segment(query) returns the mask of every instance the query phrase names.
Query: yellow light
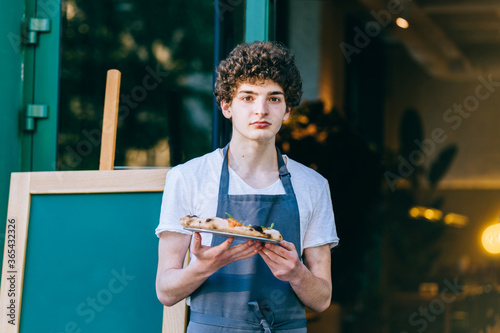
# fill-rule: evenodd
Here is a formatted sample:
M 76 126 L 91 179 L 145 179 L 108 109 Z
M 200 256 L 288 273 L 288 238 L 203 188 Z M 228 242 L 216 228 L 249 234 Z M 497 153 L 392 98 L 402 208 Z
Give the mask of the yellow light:
M 453 213 L 449 213 L 445 215 L 444 219 L 444 223 L 451 226 L 458 227 L 463 227 L 467 225 L 468 223 L 468 217 L 460 214 Z
M 410 217 L 417 219 L 426 219 L 432 222 L 437 221 L 441 219 L 443 215 L 442 211 L 432 208 L 421 206 L 415 206 L 410 209 L 408 213 L 409 213 Z
M 437 283 L 421 283 L 419 286 L 419 295 L 423 297 L 433 297 L 437 295 L 439 291 L 439 287 Z
M 500 253 L 500 223 L 498 223 L 488 227 L 483 231 L 482 238 L 482 242 L 483 246 L 487 252 L 494 254 Z
M 70 2 L 68 2 L 66 8 L 66 16 L 68 21 L 70 21 L 75 17 L 76 11 L 75 5 Z
M 397 26 L 403 29 L 407 29 L 409 26 L 409 24 L 407 20 L 401 17 L 399 17 L 395 20 Z
M 302 124 L 304 124 L 304 125 L 309 123 L 309 120 L 307 116 L 305 115 L 300 115 L 297 117 L 297 121 Z
M 424 212 L 424 217 L 430 220 L 434 219 L 434 215 L 435 215 L 433 210 L 431 209 L 426 209 Z
M 429 220 L 432 221 L 436 221 L 441 219 L 442 217 L 442 212 L 436 209 L 428 208 L 424 210 L 424 217 Z
M 418 218 L 420 214 L 420 209 L 417 207 L 412 207 L 409 212 L 409 215 L 414 218 Z

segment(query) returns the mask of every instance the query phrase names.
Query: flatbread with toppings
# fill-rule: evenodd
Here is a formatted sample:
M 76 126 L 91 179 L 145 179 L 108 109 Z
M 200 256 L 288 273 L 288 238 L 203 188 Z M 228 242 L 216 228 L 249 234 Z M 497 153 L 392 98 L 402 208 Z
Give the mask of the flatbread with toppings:
M 246 225 L 237 221 L 237 220 L 231 217 L 227 218 L 211 217 L 213 218 L 203 218 L 194 215 L 190 216 L 186 216 L 180 219 L 180 224 L 185 228 L 189 230 L 203 232 L 205 231 L 210 232 L 216 231 L 231 234 L 237 236 L 243 236 L 260 238 L 264 240 L 269 240 L 279 242 L 283 240 L 283 238 L 280 232 L 272 228 L 255 225 Z

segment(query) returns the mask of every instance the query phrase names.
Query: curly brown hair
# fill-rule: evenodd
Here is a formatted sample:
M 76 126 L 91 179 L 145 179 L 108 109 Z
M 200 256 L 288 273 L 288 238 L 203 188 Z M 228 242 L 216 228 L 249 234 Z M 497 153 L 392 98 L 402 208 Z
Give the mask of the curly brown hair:
M 283 90 L 287 107 L 296 107 L 300 102 L 302 94 L 302 82 L 298 68 L 296 67 L 293 53 L 289 50 L 281 43 L 268 41 L 267 42 L 257 41 L 256 42 L 240 44 L 236 48 L 232 50 L 228 57 L 220 63 L 217 69 L 217 76 L 214 93 L 219 109 L 222 100 L 230 104 L 240 84 L 262 82 L 266 80 L 271 80 L 278 84 Z

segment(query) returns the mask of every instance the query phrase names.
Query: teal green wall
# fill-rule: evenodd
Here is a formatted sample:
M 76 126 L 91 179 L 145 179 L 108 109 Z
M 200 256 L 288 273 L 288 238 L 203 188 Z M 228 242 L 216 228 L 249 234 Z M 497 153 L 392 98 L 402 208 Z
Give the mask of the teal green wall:
M 2 101 L 0 108 L 0 215 L 0 250 L 2 261 L 3 255 L 5 227 L 7 213 L 8 195 L 10 183 L 10 173 L 20 170 L 20 137 L 19 122 L 20 112 L 22 108 L 22 74 L 23 52 L 20 47 L 21 33 L 21 25 L 23 18 L 25 7 L 24 1 L 14 1 L 0 0 L 0 101 Z

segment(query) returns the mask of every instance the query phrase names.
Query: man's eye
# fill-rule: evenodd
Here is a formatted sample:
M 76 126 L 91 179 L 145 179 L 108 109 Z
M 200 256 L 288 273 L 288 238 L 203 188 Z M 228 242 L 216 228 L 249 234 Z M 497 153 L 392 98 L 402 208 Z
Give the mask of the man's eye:
M 244 101 L 251 101 L 254 99 L 250 96 L 245 96 L 241 99 Z
M 274 102 L 278 103 L 282 101 L 281 100 L 279 97 L 271 97 L 271 101 Z

